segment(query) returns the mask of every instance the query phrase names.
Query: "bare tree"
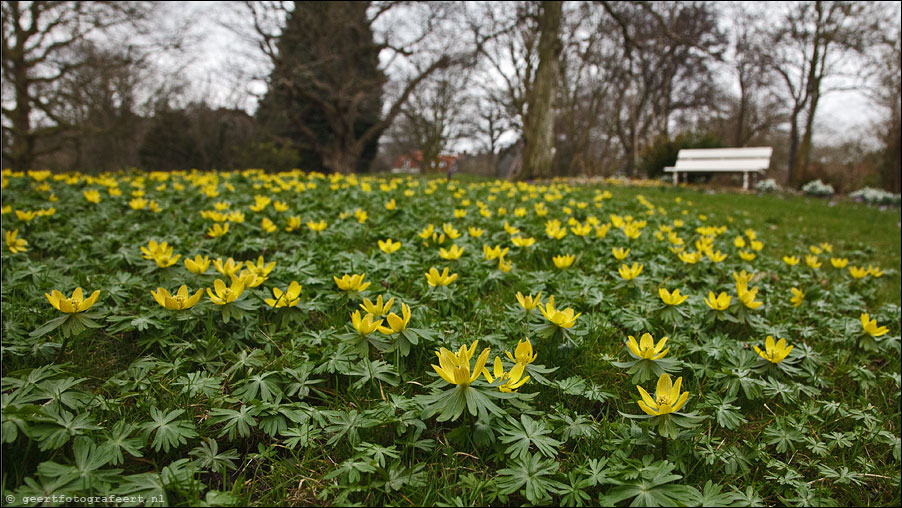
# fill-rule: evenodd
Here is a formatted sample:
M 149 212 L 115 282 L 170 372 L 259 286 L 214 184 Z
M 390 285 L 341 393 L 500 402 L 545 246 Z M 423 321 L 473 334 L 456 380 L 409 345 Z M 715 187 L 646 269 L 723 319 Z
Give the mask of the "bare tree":
M 855 80 L 860 69 L 849 69 L 851 55 L 863 55 L 874 43 L 874 37 L 880 33 L 876 4 L 869 2 L 845 1 L 796 2 L 790 5 L 782 21 L 772 32 L 773 67 L 783 83 L 786 101 L 789 105 L 789 148 L 786 180 L 788 185 L 797 186 L 804 182 L 810 158 L 815 118 L 820 101 L 825 94 L 850 87 L 849 80 Z M 830 78 L 845 77 L 845 83 Z

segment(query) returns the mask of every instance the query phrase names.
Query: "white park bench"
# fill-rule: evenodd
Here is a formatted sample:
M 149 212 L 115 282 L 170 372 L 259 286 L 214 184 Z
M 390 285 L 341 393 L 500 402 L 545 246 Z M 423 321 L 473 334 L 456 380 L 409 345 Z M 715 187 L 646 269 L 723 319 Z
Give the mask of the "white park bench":
M 769 147 L 752 147 L 748 148 L 687 149 L 680 149 L 675 166 L 663 168 L 665 172 L 673 173 L 673 185 L 679 184 L 679 173 L 684 173 L 684 180 L 689 172 L 743 172 L 743 189 L 749 189 L 749 172 L 763 173 L 769 166 L 773 148 Z

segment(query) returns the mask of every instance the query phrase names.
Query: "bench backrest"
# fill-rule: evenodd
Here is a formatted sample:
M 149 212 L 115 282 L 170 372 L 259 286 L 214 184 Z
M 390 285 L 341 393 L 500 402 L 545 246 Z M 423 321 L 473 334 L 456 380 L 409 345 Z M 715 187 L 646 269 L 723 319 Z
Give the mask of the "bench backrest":
M 754 147 L 750 148 L 687 149 L 680 149 L 674 168 L 666 168 L 670 171 L 708 171 L 712 172 L 725 171 L 763 171 L 769 167 L 773 149 L 769 147 Z

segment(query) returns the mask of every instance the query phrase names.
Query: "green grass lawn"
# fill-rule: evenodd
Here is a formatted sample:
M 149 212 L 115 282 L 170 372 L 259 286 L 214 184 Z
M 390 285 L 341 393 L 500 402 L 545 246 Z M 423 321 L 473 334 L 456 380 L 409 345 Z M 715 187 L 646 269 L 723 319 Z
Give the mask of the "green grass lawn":
M 625 506 L 898 505 L 900 501 L 900 318 L 900 210 L 799 197 L 765 196 L 687 188 L 525 183 L 397 177 L 248 172 L 90 175 L 19 174 L 4 170 L 2 281 L 2 492 L 10 505 L 86 504 L 89 496 L 120 496 L 97 505 L 612 505 Z M 448 270 L 445 280 L 426 277 L 431 268 Z M 848 266 L 835 268 L 830 260 L 848 259 Z M 402 246 L 383 251 L 386 238 Z

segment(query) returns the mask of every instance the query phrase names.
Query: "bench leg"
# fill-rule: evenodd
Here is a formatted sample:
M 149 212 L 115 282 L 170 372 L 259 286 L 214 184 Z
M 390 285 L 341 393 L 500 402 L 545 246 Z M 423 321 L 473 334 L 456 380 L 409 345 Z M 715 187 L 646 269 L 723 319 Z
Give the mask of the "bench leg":
M 675 171 L 673 174 L 673 185 L 678 185 L 679 178 L 678 176 L 678 172 Z
M 748 172 L 743 172 L 743 189 L 748 191 L 749 187 L 749 179 Z

